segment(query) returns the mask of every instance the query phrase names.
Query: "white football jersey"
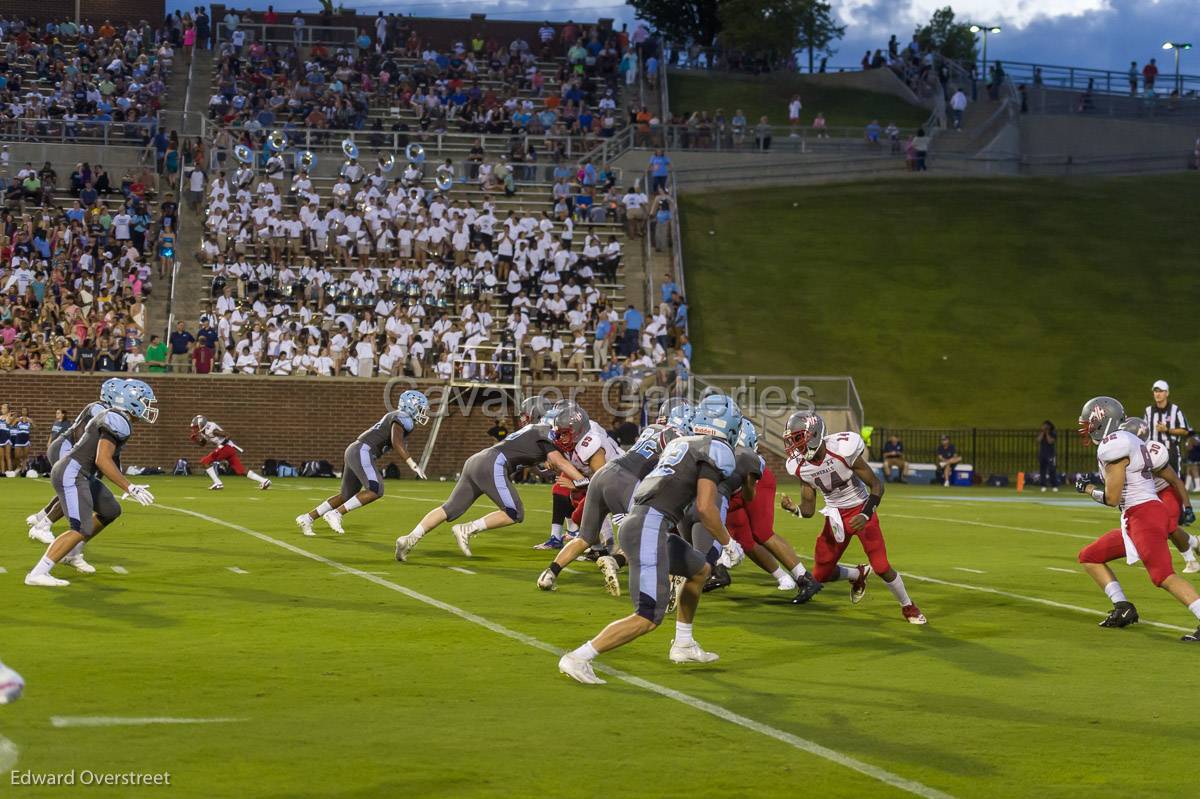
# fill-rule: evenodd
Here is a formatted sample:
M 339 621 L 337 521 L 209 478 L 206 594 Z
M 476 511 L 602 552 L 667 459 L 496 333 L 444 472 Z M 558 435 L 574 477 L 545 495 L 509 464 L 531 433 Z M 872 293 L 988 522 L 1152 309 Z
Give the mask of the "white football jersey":
M 856 508 L 867 500 L 869 493 L 864 483 L 853 473 L 852 466 L 865 451 L 865 443 L 859 434 L 851 432 L 830 434 L 824 438 L 825 452 L 822 462 L 814 463 L 802 458 L 790 457 L 785 465 L 788 473 L 821 491 L 828 506 L 844 509 Z
M 576 445 L 571 456 L 572 464 L 584 471 L 585 475 L 590 475 L 589 459 L 597 452 L 603 449 L 606 459 L 606 463 L 623 454 L 623 450 L 615 442 L 604 428 L 594 420 L 590 420 L 590 430 Z
M 1152 472 L 1156 473 L 1169 464 L 1169 450 L 1162 442 L 1154 441 L 1150 441 L 1145 444 L 1150 456 Z M 1154 479 L 1156 493 L 1160 493 L 1169 486 L 1166 480 L 1156 475 Z
M 202 439 L 215 446 L 222 446 L 229 442 L 230 440 L 221 427 L 213 421 L 209 421 L 200 429 L 200 435 Z
M 1098 447 L 1097 454 L 1101 472 L 1104 472 L 1106 464 L 1128 458 L 1128 463 L 1125 468 L 1125 481 L 1119 506 L 1122 511 L 1144 503 L 1158 500 L 1153 473 L 1153 465 L 1148 445 L 1132 433 L 1123 430 L 1119 430 L 1102 439 Z

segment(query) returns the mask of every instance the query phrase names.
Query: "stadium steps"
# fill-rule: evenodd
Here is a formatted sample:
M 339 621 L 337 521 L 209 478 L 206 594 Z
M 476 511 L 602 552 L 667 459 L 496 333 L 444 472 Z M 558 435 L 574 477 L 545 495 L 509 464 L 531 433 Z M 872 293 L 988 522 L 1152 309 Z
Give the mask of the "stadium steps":
M 938 134 L 932 142 L 931 151 L 937 155 L 974 155 L 984 148 L 997 136 L 1008 121 L 1008 114 L 999 112 L 1002 101 L 988 99 L 986 95 L 981 95 L 978 100 L 969 104 L 964 114 L 962 129 L 958 131 L 950 128 Z

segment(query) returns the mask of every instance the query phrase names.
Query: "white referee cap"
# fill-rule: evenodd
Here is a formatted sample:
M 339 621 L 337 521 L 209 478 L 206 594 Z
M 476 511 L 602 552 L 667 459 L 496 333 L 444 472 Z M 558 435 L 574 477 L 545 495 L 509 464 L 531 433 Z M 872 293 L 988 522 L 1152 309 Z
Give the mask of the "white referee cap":
M 1152 389 L 1155 390 L 1169 391 L 1169 387 L 1168 383 L 1164 380 L 1156 380 L 1153 384 Z

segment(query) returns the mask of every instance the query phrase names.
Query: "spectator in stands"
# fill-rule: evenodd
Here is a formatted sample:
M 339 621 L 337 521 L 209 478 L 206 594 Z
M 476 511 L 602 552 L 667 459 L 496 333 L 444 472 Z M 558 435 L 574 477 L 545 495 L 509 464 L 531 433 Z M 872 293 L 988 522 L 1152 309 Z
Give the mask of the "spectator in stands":
M 958 452 L 949 435 L 943 435 L 935 452 L 936 461 L 943 481 L 943 485 L 948 487 L 953 477 L 954 467 L 963 461 Z
M 1139 76 L 1139 72 L 1136 61 L 1131 61 L 1128 73 L 1128 80 L 1130 89 L 1129 93 L 1131 97 L 1136 96 L 1138 87 Z
M 669 198 L 663 197 L 658 200 L 651 228 L 651 233 L 655 250 L 661 252 L 668 247 L 670 239 L 670 230 L 672 215 Z
M 882 130 L 878 120 L 874 119 L 865 126 L 865 138 L 866 142 L 869 147 L 878 147 L 880 144 L 880 138 Z
M 902 440 L 894 434 L 887 439 L 882 448 L 882 458 L 884 478 L 888 480 L 894 480 L 903 483 L 908 474 L 909 469 Z M 898 471 L 898 476 L 893 479 L 892 475 L 894 470 Z
M 790 129 L 790 137 L 794 138 L 799 136 L 798 131 L 800 123 L 800 117 L 802 106 L 800 95 L 792 95 L 790 102 L 789 100 L 787 111 Z
M 954 130 L 961 130 L 963 117 L 968 103 L 967 97 L 960 86 L 955 91 L 950 100 L 950 105 L 953 116 Z
M 1153 93 L 1156 80 L 1158 73 L 1158 69 L 1156 63 L 1156 59 L 1151 58 L 1148 63 L 1144 66 L 1142 71 L 1144 90 L 1147 94 Z
M 759 123 L 755 126 L 755 139 L 756 149 L 764 152 L 770 149 L 772 139 L 771 128 L 767 116 L 763 115 L 760 119 Z
M 192 347 L 195 342 L 195 337 L 187 331 L 184 321 L 177 321 L 175 330 L 170 334 L 170 353 L 168 362 L 171 367 L 171 371 L 181 372 L 186 370 L 188 366 Z
M 155 335 L 151 335 L 149 341 L 149 346 L 145 354 L 144 362 L 150 372 L 163 372 L 167 371 L 167 346 L 165 342 L 161 341 L 159 336 Z
M 926 162 L 929 144 L 929 139 L 923 128 L 919 128 L 916 134 L 911 141 L 911 146 L 914 154 L 913 163 L 913 169 L 916 171 L 927 171 L 927 166 Z
M 1057 447 L 1057 432 L 1053 423 L 1048 420 L 1044 420 L 1037 435 L 1039 451 L 1039 482 L 1042 492 L 1046 491 L 1048 487 L 1052 487 L 1054 492 L 1058 492 L 1059 480 L 1056 457 Z

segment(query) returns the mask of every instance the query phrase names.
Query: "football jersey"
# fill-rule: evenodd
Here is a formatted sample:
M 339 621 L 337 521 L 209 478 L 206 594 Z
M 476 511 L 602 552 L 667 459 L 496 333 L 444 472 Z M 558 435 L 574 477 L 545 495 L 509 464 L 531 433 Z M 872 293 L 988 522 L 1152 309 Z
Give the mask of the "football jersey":
M 1153 473 L 1153 467 L 1148 445 L 1131 432 L 1119 430 L 1101 440 L 1096 451 L 1102 475 L 1107 464 L 1127 458 L 1128 462 L 1125 468 L 1125 481 L 1118 507 L 1122 511 L 1144 503 L 1158 500 Z
M 644 479 L 656 466 L 663 448 L 680 435 L 675 428 L 655 423 L 644 428 L 630 450 L 614 459 L 615 463 L 634 474 L 638 480 Z
M 734 452 L 727 443 L 715 437 L 695 435 L 676 438 L 661 451 L 656 467 L 638 484 L 633 497 L 633 504 L 646 506 L 659 511 L 674 521 L 683 518 L 686 510 L 696 499 L 698 479 L 705 478 L 717 483 L 732 474 L 735 468 Z
M 399 424 L 403 431 L 405 439 L 413 429 L 414 423 L 410 415 L 397 409 L 386 414 L 372 427 L 362 433 L 356 440 L 367 445 L 372 460 L 377 459 L 391 449 L 391 440 L 392 428 L 393 424 Z
M 1149 452 L 1152 472 L 1156 473 L 1170 463 L 1170 452 L 1167 444 L 1157 441 L 1150 441 L 1146 443 L 1147 452 Z M 1167 488 L 1169 484 L 1166 480 L 1156 475 L 1154 479 L 1156 495 Z
M 865 450 L 864 440 L 857 434 L 850 431 L 828 435 L 824 438 L 825 452 L 823 460 L 816 464 L 803 458 L 790 457 L 785 465 L 788 473 L 821 491 L 827 505 L 837 508 L 851 509 L 861 505 L 868 499 L 868 490 L 860 478 L 854 474 L 852 467 Z
M 551 439 L 551 426 L 543 424 L 530 424 L 510 434 L 490 448 L 494 452 L 504 456 L 510 469 L 536 465 L 545 461 L 550 453 L 558 450 Z
M 595 421 L 590 421 L 590 429 L 576 445 L 571 454 L 571 462 L 586 475 L 591 475 L 589 461 L 593 455 L 600 451 L 604 451 L 606 463 L 620 456 L 624 453 L 603 427 Z
M 224 432 L 222 428 L 215 421 L 208 421 L 198 432 L 198 436 L 204 441 L 214 446 L 220 447 L 230 442 L 229 438 Z
M 18 421 L 12 428 L 12 443 L 14 447 L 28 447 L 30 444 L 32 425 L 29 421 Z
M 93 418 L 86 425 L 66 459 L 78 465 L 78 473 L 88 477 L 92 476 L 96 470 L 95 462 L 99 443 L 103 438 L 115 443 L 114 461 L 118 460 L 121 450 L 132 434 L 131 422 L 125 414 L 116 410 L 106 410 Z
M 104 402 L 94 401 L 84 407 L 75 419 L 60 436 L 71 444 L 77 441 L 88 423 L 96 416 L 104 412 L 108 407 Z
M 718 490 L 721 496 L 729 498 L 741 489 L 749 475 L 753 475 L 756 480 L 761 478 L 765 467 L 765 462 L 760 455 L 750 448 L 743 446 L 738 446 L 734 448 L 735 466 L 734 471 L 719 483 Z

